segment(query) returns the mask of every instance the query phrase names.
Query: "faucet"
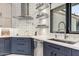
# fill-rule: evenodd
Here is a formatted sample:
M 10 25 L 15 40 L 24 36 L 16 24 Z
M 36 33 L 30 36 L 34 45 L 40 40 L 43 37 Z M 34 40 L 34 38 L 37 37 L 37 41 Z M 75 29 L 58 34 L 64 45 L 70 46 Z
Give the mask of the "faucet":
M 63 30 L 65 30 L 64 33 L 64 39 L 65 39 L 69 36 L 66 35 L 66 25 L 62 20 L 58 25 L 58 31 Z M 61 25 L 63 24 L 64 25 L 64 29 L 61 29 L 60 26 Z

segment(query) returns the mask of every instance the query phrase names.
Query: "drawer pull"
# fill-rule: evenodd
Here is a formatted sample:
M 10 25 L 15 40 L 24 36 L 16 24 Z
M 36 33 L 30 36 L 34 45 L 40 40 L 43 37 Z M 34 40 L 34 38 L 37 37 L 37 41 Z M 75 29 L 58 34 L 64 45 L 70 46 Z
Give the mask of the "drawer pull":
M 56 56 L 58 55 L 54 52 L 51 52 L 51 56 Z
M 25 45 L 22 43 L 18 43 L 18 45 Z
M 19 39 L 16 40 L 25 40 L 23 39 L 17 38 Z
M 52 47 L 58 50 L 60 50 L 60 48 L 56 47 Z
M 48 45 L 49 46 L 55 49 L 60 50 L 60 48 L 54 46 Z
M 24 50 L 15 50 L 19 52 L 24 52 Z

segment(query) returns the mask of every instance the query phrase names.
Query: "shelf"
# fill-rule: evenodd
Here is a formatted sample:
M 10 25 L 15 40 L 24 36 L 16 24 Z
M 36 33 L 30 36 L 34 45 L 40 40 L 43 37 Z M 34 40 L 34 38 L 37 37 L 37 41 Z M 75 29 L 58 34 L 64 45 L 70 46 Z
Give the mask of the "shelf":
M 36 29 L 37 28 L 48 28 L 48 26 L 46 25 L 37 25 Z
M 36 18 L 43 19 L 48 18 L 48 14 L 46 13 L 40 13 L 38 14 L 37 14 Z
M 40 3 L 35 5 L 37 6 L 36 9 L 40 11 L 41 11 L 49 7 L 49 4 L 47 3 Z

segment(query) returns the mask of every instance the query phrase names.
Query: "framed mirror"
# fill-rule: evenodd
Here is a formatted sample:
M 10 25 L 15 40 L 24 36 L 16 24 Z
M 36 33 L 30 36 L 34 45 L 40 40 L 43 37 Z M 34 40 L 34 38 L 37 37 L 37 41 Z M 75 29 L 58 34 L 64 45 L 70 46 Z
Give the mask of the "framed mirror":
M 66 4 L 64 4 L 62 5 L 57 7 L 51 10 L 50 11 L 50 32 L 53 33 L 62 33 L 66 32 Z

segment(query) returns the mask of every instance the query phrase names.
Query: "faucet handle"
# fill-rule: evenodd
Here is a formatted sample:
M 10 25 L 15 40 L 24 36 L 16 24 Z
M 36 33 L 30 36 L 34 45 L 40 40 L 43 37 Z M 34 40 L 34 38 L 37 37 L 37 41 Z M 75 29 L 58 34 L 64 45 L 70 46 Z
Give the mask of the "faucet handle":
M 55 38 L 57 38 L 57 35 L 55 33 Z
M 65 34 L 64 39 L 66 39 L 70 36 L 66 35 Z

